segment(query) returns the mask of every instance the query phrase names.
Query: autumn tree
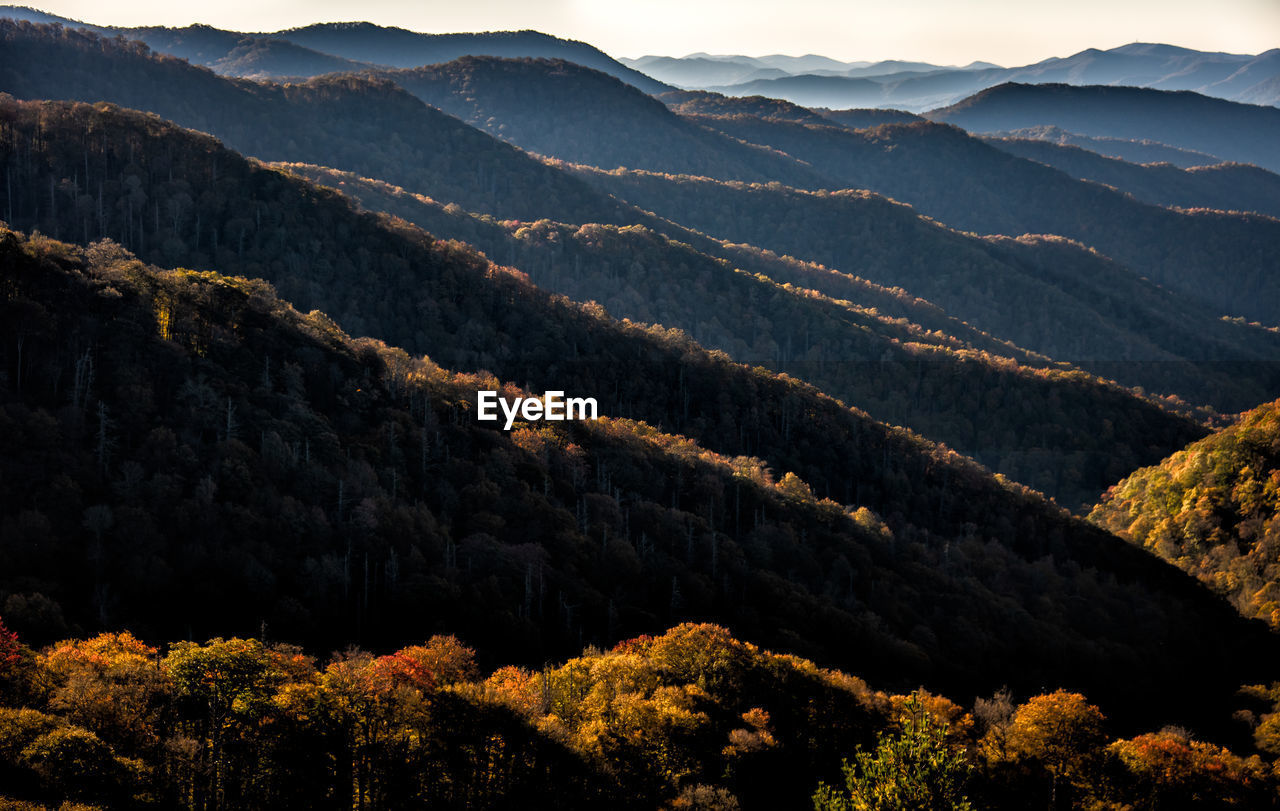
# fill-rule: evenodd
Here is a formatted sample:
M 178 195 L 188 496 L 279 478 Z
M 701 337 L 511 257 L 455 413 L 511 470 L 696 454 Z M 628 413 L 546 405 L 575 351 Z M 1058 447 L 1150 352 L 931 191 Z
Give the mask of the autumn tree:
M 1058 690 L 1053 693 L 1034 697 L 1018 708 L 1008 734 L 1009 749 L 1016 757 L 1040 764 L 1050 775 L 1049 807 L 1056 807 L 1059 787 L 1064 784 L 1082 790 L 1087 789 L 1087 781 L 1101 748 L 1106 740 L 1103 728 L 1106 717 L 1081 694 Z
M 820 811 L 968 811 L 972 807 L 964 791 L 972 770 L 964 749 L 954 749 L 948 742 L 949 725 L 937 720 L 918 696 L 913 696 L 901 705 L 901 732 L 880 734 L 874 751 L 857 751 L 854 761 L 844 763 L 845 792 L 821 783 L 813 796 L 814 808 Z

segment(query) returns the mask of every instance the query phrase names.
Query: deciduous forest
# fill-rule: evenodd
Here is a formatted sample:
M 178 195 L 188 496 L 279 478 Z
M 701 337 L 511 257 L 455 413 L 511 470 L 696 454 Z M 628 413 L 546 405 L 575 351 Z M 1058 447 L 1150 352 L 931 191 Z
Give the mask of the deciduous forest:
M 0 11 L 0 810 L 309 808 L 964 809 L 1258 809 L 1280 806 L 1280 344 L 1274 261 L 1280 250 L 1280 179 L 1268 169 L 1271 115 L 1237 101 L 1144 95 L 1157 137 L 1127 137 L 1106 89 L 991 90 L 945 110 L 830 109 L 665 84 L 587 44 L 527 31 L 443 36 L 353 22 L 247 35 L 208 27 L 109 29 L 11 7 Z M 599 420 L 477 420 L 479 391 L 514 399 L 556 391 L 599 402 Z M 1177 144 L 1177 122 L 1211 109 L 1242 130 L 1227 163 Z M 1049 115 L 1061 97 L 1092 104 L 1085 119 Z M 1148 153 L 1184 163 L 1139 164 Z

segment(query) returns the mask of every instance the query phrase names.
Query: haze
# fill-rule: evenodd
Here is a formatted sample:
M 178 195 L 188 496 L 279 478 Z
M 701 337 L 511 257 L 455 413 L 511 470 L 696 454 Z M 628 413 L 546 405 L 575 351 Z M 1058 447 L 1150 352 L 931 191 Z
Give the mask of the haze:
M 1222 0 L 1210 10 L 1200 0 L 1078 0 L 1072 3 L 1025 0 L 901 0 L 895 3 L 836 0 L 793 0 L 789 3 L 712 0 L 692 3 L 687 0 L 471 0 L 465 3 L 370 0 L 356 4 L 339 0 L 229 0 L 199 9 L 158 0 L 123 0 L 107 6 L 95 0 L 56 0 L 36 6 L 48 12 L 99 24 L 183 26 L 197 21 L 232 30 L 263 31 L 335 20 L 363 20 L 433 33 L 531 28 L 564 37 L 588 41 L 614 56 L 681 55 L 696 51 L 758 55 L 772 53 L 818 53 L 845 60 L 910 59 L 961 65 L 979 59 L 1007 65 L 1027 64 L 1051 56 L 1066 56 L 1089 47 L 1108 48 L 1136 41 L 1168 43 L 1203 50 L 1257 53 L 1280 45 L 1280 4 L 1272 0 Z

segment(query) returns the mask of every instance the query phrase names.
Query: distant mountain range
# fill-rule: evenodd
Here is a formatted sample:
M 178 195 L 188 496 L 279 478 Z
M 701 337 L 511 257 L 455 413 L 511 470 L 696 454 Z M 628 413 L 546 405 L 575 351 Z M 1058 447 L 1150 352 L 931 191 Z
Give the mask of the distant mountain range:
M 772 80 L 801 75 L 840 77 L 871 77 L 956 70 L 961 71 L 996 69 L 1000 66 L 982 62 L 976 62 L 964 67 L 934 65 L 930 63 L 893 60 L 874 62 L 843 62 L 816 55 L 792 57 L 778 55 L 763 57 L 695 55 L 684 57 L 646 56 L 634 59 L 622 58 L 620 62 L 659 80 L 686 89 L 696 89 L 720 85 L 729 85 Z
M 811 107 L 892 107 L 920 111 L 949 104 L 989 87 L 1007 82 L 1137 86 L 1168 90 L 1193 90 L 1206 95 L 1253 104 L 1275 105 L 1280 102 L 1280 48 L 1255 55 L 1205 52 L 1163 44 L 1135 43 L 1108 50 L 1089 49 L 1065 58 L 1051 58 L 1030 65 L 1006 68 L 980 61 L 961 67 L 892 60 L 874 63 L 837 61 L 813 56 L 796 58 L 792 63 L 776 57 L 711 56 L 696 54 L 681 58 L 650 56 L 620 61 L 659 80 L 684 89 L 708 89 L 734 96 L 761 95 L 785 99 Z

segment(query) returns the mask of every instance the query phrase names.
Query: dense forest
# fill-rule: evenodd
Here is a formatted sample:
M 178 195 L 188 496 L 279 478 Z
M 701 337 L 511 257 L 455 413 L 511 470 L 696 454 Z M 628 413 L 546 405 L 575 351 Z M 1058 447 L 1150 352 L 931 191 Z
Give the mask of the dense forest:
M 1175 570 L 941 449 L 806 397 L 799 385 L 721 366 L 683 346 L 686 392 L 710 384 L 730 415 L 736 402 L 770 403 L 778 385 L 791 389 L 785 407 L 806 415 L 788 429 L 796 451 L 813 445 L 812 431 L 852 469 L 864 507 L 844 507 L 816 496 L 813 480 L 745 456 L 724 456 L 628 419 L 498 432 L 465 416 L 479 388 L 504 388 L 493 377 L 460 375 L 372 341 L 347 339 L 323 314 L 298 315 L 260 281 L 148 268 L 108 241 L 84 250 L 46 239 L 6 236 L 4 499 L 4 617 L 36 642 L 123 624 L 150 638 L 202 638 L 217 633 L 257 634 L 263 622 L 277 637 L 333 648 L 352 642 L 381 647 L 420 635 L 424 619 L 510 661 L 536 662 L 687 619 L 715 619 L 753 640 L 886 680 L 923 683 L 961 696 L 988 693 L 1003 684 L 1028 693 L 1049 682 L 1085 690 L 1124 725 L 1178 722 L 1226 735 L 1231 693 L 1242 683 L 1268 679 L 1280 657 L 1272 640 Z M 1203 699 L 1182 707 L 1168 703 L 1192 684 Z M 632 328 L 640 336 L 671 342 L 662 330 Z M 1247 663 L 1228 656 L 1243 645 L 1256 653 Z M 883 484 L 863 473 L 883 465 Z M 1136 673 L 1162 674 L 1156 687 Z
M 1123 389 L 1061 364 L 1052 364 L 961 325 L 929 317 L 922 306 L 906 306 L 908 317 L 921 315 L 934 329 L 814 292 L 808 276 L 827 275 L 812 267 L 806 274 L 777 262 L 725 251 L 716 257 L 638 226 L 494 222 L 372 180 L 296 164 L 286 167 L 322 184 L 339 187 L 371 210 L 393 213 L 436 233 L 449 233 L 522 270 L 540 287 L 580 301 L 597 300 L 615 317 L 679 328 L 704 346 L 804 380 L 883 421 L 909 427 L 1074 507 L 1141 463 L 1133 463 L 1181 436 L 1200 438 L 1203 428 Z M 890 306 L 884 294 L 847 284 L 849 296 Z M 754 258 L 771 276 L 739 267 Z M 936 328 L 963 334 L 967 342 Z
M 207 27 L 130 29 L 167 56 L 114 32 L 0 20 L 0 807 L 0 811 L 301 808 L 1022 809 L 1266 809 L 1280 804 L 1280 338 L 1274 258 L 1280 235 L 1280 179 L 1257 165 L 1142 166 L 1042 140 L 984 137 L 895 109 L 810 109 L 776 99 L 671 89 L 582 44 L 527 31 L 437 36 L 355 22 L 249 36 Z M 1199 109 L 1179 95 L 1005 86 L 933 117 L 976 115 L 1021 97 L 1089 102 L 1088 117 L 1115 117 L 1115 99 L 1138 99 L 1166 118 Z M 483 391 L 517 399 L 557 392 L 598 402 L 598 419 L 493 423 L 476 418 Z M 1269 120 L 1235 106 L 1241 148 L 1258 151 Z
M 188 126 L 214 133 L 236 148 L 260 158 L 311 162 L 382 180 L 474 212 L 528 220 L 547 218 L 566 223 L 641 224 L 688 243 L 687 225 L 716 236 L 790 254 L 924 296 L 992 335 L 1060 360 L 1068 360 L 1124 383 L 1230 412 L 1248 408 L 1277 394 L 1274 368 L 1256 362 L 1273 356 L 1275 337 L 1216 320 L 1224 312 L 1158 298 L 1131 273 L 1114 266 L 1091 271 L 1097 281 L 1064 304 L 1061 289 L 1038 278 L 1046 271 L 1061 273 L 1059 260 L 1048 258 L 1011 270 L 1019 278 L 990 290 L 986 279 L 1009 278 L 1008 262 L 979 243 L 959 248 L 965 238 L 931 226 L 906 210 L 868 204 L 855 211 L 808 210 L 797 204 L 808 199 L 784 190 L 772 191 L 761 225 L 774 223 L 773 207 L 794 206 L 787 233 L 804 236 L 789 242 L 750 224 L 757 216 L 738 217 L 741 205 L 721 195 L 700 201 L 694 210 L 672 209 L 665 193 L 657 199 L 634 187 L 605 189 L 634 196 L 637 204 L 679 221 L 678 225 L 644 214 L 453 119 L 437 113 L 391 85 L 352 77 L 282 87 L 232 82 L 178 61 L 150 55 L 139 47 L 99 40 L 89 33 L 0 21 L 6 44 L 0 59 L 8 71 L 3 89 L 20 97 L 102 99 L 153 111 Z M 823 245 L 851 231 L 845 216 L 864 223 L 855 245 L 834 251 Z M 1022 303 L 1006 304 L 988 300 L 1006 290 L 1044 307 L 1044 317 Z M 1089 361 L 1166 361 L 1090 368 Z M 838 298 L 850 298 L 846 285 L 818 290 Z M 1238 362 L 1228 367 L 1205 364 L 1205 360 Z M 1080 256 L 1066 267 L 1073 269 L 1089 259 Z
M 577 167 L 575 171 L 599 187 L 689 227 L 720 238 L 745 243 L 850 272 L 882 285 L 900 286 L 935 303 L 974 326 L 1049 357 L 1068 360 L 1126 384 L 1176 394 L 1193 403 L 1209 403 L 1224 411 L 1239 411 L 1267 398 L 1277 385 L 1276 351 L 1280 336 L 1273 331 L 1220 317 L 1221 313 L 1162 288 L 1081 244 L 1055 237 L 977 238 L 915 215 L 912 209 L 866 191 L 806 192 L 770 184 L 725 183 L 708 179 Z M 814 276 L 810 287 L 837 298 L 846 297 L 839 276 Z
M 1236 423 L 1175 454 L 1158 465 L 1138 470 L 1108 491 L 1089 519 L 1198 577 L 1212 589 L 1230 597 L 1245 616 L 1256 617 L 1280 628 L 1280 401 L 1249 411 Z
M 995 148 L 953 126 L 924 122 L 884 126 L 864 131 L 736 116 L 698 120 L 737 138 L 776 148 L 806 163 L 833 181 L 830 188 L 865 188 L 911 205 L 922 213 L 962 230 L 1016 237 L 1026 233 L 1055 234 L 1085 242 L 1157 282 L 1181 292 L 1223 314 L 1274 323 L 1280 295 L 1271 272 L 1270 247 L 1280 242 L 1280 223 L 1273 218 L 1211 211 L 1175 211 L 1145 204 L 1096 183 L 1081 182 L 1073 176 Z M 1268 211 L 1280 204 L 1272 195 L 1276 187 L 1250 183 L 1243 190 L 1238 202 L 1225 208 L 1246 209 L 1251 195 L 1261 193 L 1270 198 Z
M 1004 690 L 966 706 L 920 689 L 902 695 L 875 690 L 859 677 L 740 641 L 717 625 L 685 624 L 539 668 L 501 667 L 483 675 L 473 650 L 451 635 L 437 635 L 381 656 L 354 648 L 319 659 L 291 645 L 252 638 L 220 638 L 155 647 L 126 631 L 63 640 L 35 652 L 0 624 L 0 805 L 16 811 L 110 808 L 236 809 L 555 808 L 771 809 L 804 807 L 810 800 L 819 811 L 852 807 L 945 808 L 1267 809 L 1277 807 L 1276 746 L 1266 741 L 1263 755 L 1243 756 L 1174 728 L 1117 738 L 1105 715 L 1082 694 L 1057 689 L 1018 700 Z M 1264 741 L 1276 718 L 1267 687 L 1256 684 L 1241 699 Z

